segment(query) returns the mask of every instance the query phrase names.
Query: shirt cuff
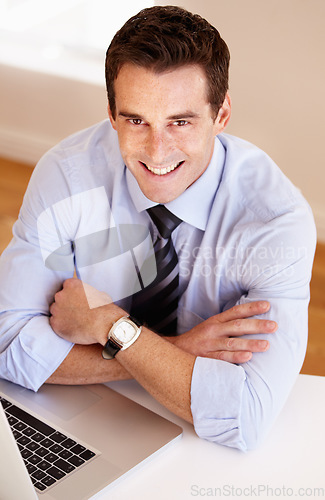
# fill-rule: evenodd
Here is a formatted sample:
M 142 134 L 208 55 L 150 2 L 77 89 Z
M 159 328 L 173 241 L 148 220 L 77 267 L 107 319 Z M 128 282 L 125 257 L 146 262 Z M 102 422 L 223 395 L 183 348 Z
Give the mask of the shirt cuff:
M 213 442 L 246 451 L 247 447 L 242 435 L 241 422 L 241 418 L 242 398 L 246 377 L 244 369 L 237 365 L 223 361 L 214 359 L 197 357 L 195 363 L 192 376 L 191 389 L 191 408 L 195 430 L 198 436 Z
M 47 316 L 36 316 L 31 319 L 22 329 L 19 334 L 1 356 L 1 361 L 0 376 L 15 383 L 35 391 L 47 380 L 63 361 L 73 346 L 71 343 L 57 336 L 50 326 Z

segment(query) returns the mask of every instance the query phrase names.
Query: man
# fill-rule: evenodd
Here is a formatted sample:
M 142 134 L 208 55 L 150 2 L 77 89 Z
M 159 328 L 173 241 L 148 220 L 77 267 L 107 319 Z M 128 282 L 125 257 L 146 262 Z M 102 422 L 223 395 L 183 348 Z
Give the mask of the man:
M 0 269 L 1 337 L 1 376 L 37 391 L 42 383 L 85 384 L 133 377 L 166 407 L 193 424 L 198 436 L 243 450 L 257 446 L 280 411 L 301 368 L 306 348 L 309 284 L 315 245 L 315 233 L 312 215 L 304 199 L 267 156 L 252 145 L 223 133 L 231 114 L 231 101 L 228 92 L 229 51 L 216 29 L 200 17 L 176 7 L 152 7 L 131 18 L 115 36 L 107 52 L 106 69 L 109 120 L 68 138 L 44 156 L 34 172 L 17 222 L 14 227 L 14 239 L 2 256 Z M 169 236 L 159 226 L 166 214 L 164 204 L 178 225 Z M 158 245 L 173 257 L 163 258 L 164 285 L 160 288 Z M 170 274 L 177 285 L 171 307 L 167 296 L 171 286 Z M 163 329 L 153 326 L 162 306 L 169 310 L 161 316 Z M 157 251 L 157 278 L 152 274 L 152 253 Z M 150 210 L 158 204 L 155 217 Z

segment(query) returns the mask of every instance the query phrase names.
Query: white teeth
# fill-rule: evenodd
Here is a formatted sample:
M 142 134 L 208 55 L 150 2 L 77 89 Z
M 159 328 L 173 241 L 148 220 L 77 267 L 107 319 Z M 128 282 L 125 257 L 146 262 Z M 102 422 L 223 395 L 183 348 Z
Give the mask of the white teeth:
M 175 170 L 175 168 L 179 166 L 181 162 L 179 162 L 179 163 L 162 168 L 157 168 L 151 167 L 146 164 L 144 165 L 146 166 L 148 170 L 157 175 L 164 175 L 174 170 Z

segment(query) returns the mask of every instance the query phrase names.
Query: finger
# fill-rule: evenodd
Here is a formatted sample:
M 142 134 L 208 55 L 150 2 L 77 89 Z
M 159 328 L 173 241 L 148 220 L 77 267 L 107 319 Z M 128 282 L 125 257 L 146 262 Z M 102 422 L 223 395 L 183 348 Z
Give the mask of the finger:
M 223 349 L 227 351 L 234 352 L 242 351 L 253 352 L 263 352 L 269 349 L 270 344 L 267 340 L 261 339 L 245 339 L 229 338 L 224 340 L 224 344 Z
M 67 278 L 63 283 L 63 288 L 71 288 L 75 286 L 78 286 L 80 281 L 76 278 Z
M 267 301 L 253 301 L 255 302 L 250 302 L 243 304 L 236 305 L 229 309 L 217 315 L 216 316 L 219 322 L 225 322 L 234 320 L 242 318 L 246 318 L 265 313 L 270 309 L 270 303 Z
M 54 316 L 50 316 L 49 321 L 50 325 L 55 332 L 57 328 L 57 321 L 55 317 Z
M 55 302 L 53 302 L 50 306 L 49 311 L 52 316 L 54 313 Z
M 55 293 L 54 298 L 54 303 L 60 304 L 64 303 L 64 295 L 63 289 Z M 61 300 L 62 298 L 63 300 Z
M 274 333 L 277 329 L 278 326 L 277 323 L 271 320 L 247 319 L 237 319 L 233 321 L 229 321 L 225 323 L 217 323 L 211 327 L 215 329 L 216 335 L 220 336 L 220 328 L 222 332 L 222 336 L 232 337 L 250 334 L 263 334 Z
M 249 361 L 252 357 L 252 352 L 246 351 L 230 352 L 232 351 L 220 351 L 215 353 L 211 353 L 209 357 L 236 364 L 241 364 Z

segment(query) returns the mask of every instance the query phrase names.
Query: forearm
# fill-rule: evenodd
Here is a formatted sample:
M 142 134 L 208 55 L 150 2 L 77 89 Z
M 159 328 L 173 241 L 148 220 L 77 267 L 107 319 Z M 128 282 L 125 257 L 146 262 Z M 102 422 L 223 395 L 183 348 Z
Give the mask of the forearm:
M 108 360 L 103 359 L 101 354 L 103 346 L 99 344 L 87 345 L 75 345 L 62 363 L 46 382 L 50 384 L 66 384 L 73 385 L 102 383 L 115 380 L 122 380 L 134 378 L 154 397 L 162 404 L 176 414 L 188 421 L 192 422 L 190 394 L 191 380 L 195 357 L 179 349 L 144 327 L 138 340 L 129 348 L 117 354 L 116 359 Z M 103 345 L 108 338 L 101 339 Z
M 48 379 L 45 383 L 51 384 L 78 385 L 102 383 L 115 380 L 124 380 L 133 378 L 117 360 L 104 360 L 101 355 L 102 346 L 98 344 L 90 345 L 75 345 L 71 350 L 61 365 L 57 369 Z
M 178 338 L 165 339 L 143 327 L 140 336 L 130 347 L 117 353 L 115 361 L 118 365 L 113 365 L 112 360 L 102 360 L 100 347 L 106 344 L 109 330 L 114 323 L 127 314 L 123 309 L 103 297 L 101 292 L 86 285 L 87 296 L 98 306 L 90 309 L 86 300 L 84 285 L 78 280 L 66 280 L 62 290 L 55 295 L 55 301 L 50 308 L 51 315 L 50 324 L 55 332 L 81 348 L 85 345 L 95 345 L 95 350 L 72 351 L 71 356 L 76 355 L 77 361 L 72 357 L 67 358 L 67 369 L 62 365 L 55 377 L 63 375 L 61 380 L 71 383 L 82 383 L 101 382 L 118 378 L 126 378 L 126 373 L 133 377 L 156 399 L 173 412 L 192 423 L 191 398 L 192 377 L 196 356 L 219 357 L 225 353 L 225 349 L 233 349 L 235 339 L 231 338 L 244 333 L 271 332 L 276 328 L 272 321 L 271 330 L 268 322 L 248 319 L 256 312 L 265 312 L 269 306 L 266 302 L 234 308 L 209 319 Z M 108 365 L 107 371 L 103 363 Z
M 175 414 L 192 423 L 193 422 L 191 410 L 191 399 L 190 395 L 192 374 L 195 360 L 194 356 L 178 348 L 147 329 L 143 328 L 141 335 L 131 347 L 117 354 L 116 358 L 121 365 L 156 399 Z

